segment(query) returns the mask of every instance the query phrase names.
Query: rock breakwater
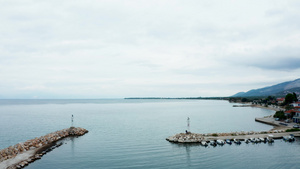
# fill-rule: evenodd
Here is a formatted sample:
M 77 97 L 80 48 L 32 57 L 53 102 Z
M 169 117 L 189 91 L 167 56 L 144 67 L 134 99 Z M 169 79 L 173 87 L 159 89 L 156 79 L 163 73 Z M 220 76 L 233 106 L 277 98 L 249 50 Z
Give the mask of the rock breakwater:
M 22 168 L 34 161 L 41 158 L 47 151 L 46 149 L 52 147 L 57 147 L 61 145 L 62 144 L 59 144 L 55 145 L 56 142 L 64 138 L 74 136 L 81 136 L 87 133 L 89 131 L 87 130 L 79 127 L 75 128 L 76 127 L 73 127 L 61 130 L 33 139 L 29 140 L 28 140 L 22 143 L 19 143 L 13 146 L 0 150 L 0 168 L 12 169 L 15 168 Z
M 188 134 L 184 133 L 180 133 L 170 137 L 166 138 L 167 141 L 177 143 L 200 143 L 203 141 L 208 141 L 220 139 L 224 139 L 222 140 L 229 139 L 238 138 L 242 140 L 249 137 L 254 137 L 257 135 L 266 135 L 271 134 L 275 135 L 277 133 L 285 133 L 285 131 L 283 130 L 276 130 L 272 131 L 268 131 L 256 132 L 252 131 L 248 132 L 241 132 L 221 133 L 209 133 L 205 134 L 193 133 Z

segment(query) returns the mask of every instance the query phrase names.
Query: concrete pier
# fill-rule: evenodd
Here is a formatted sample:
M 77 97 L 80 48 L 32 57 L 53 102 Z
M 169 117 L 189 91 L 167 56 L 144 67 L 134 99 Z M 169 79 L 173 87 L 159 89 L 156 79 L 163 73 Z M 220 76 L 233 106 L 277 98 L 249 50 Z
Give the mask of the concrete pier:
M 291 122 L 287 123 L 284 121 L 276 121 L 274 117 L 266 116 L 268 117 L 259 118 L 255 118 L 255 121 L 266 124 L 271 125 L 275 127 L 275 129 L 277 128 L 286 129 L 293 128 L 294 125 L 297 125 L 297 123 Z
M 3 169 L 11 169 L 22 168 L 26 166 L 30 163 L 36 160 L 41 158 L 48 150 L 52 148 L 58 147 L 62 144 L 56 144 L 56 142 L 64 138 L 68 137 L 77 136 L 81 136 L 88 132 L 88 130 L 79 127 L 75 128 L 76 127 L 73 127 L 61 130 L 46 135 L 41 137 L 29 140 L 23 143 L 19 143 L 13 146 L 0 150 L 0 168 Z
M 280 124 L 274 122 L 275 120 L 270 119 L 272 118 L 255 118 L 255 121 L 266 124 L 274 126 L 280 126 Z

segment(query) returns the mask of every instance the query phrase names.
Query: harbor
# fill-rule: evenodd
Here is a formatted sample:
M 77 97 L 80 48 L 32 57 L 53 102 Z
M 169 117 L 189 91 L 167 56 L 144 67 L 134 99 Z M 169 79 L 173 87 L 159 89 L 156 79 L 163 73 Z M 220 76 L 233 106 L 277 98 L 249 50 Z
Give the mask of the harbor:
M 182 101 L 174 100 L 167 101 L 161 100 L 155 101 L 141 100 L 124 104 L 124 100 L 107 100 L 100 100 L 98 105 L 92 100 L 90 104 L 82 103 L 75 103 L 71 99 L 67 105 L 63 99 L 58 105 L 55 100 L 50 104 L 37 104 L 23 105 L 12 105 L 2 106 L 1 123 L 2 145 L 1 149 L 39 137 L 55 131 L 70 127 L 70 109 L 75 116 L 74 126 L 88 129 L 89 133 L 79 137 L 71 137 L 58 141 L 56 146 L 63 142 L 61 146 L 52 150 L 39 159 L 27 165 L 24 169 L 80 168 L 103 168 L 107 169 L 124 168 L 196 168 L 239 168 L 272 168 L 276 168 L 275 165 L 282 164 L 288 168 L 297 168 L 299 152 L 296 150 L 299 146 L 297 136 L 295 142 L 289 143 L 282 140 L 275 140 L 274 144 L 262 143 L 255 144 L 251 143 L 247 144 L 243 141 L 239 146 L 232 141 L 232 145 L 227 144 L 220 146 L 213 147 L 209 144 L 206 148 L 199 143 L 190 144 L 172 143 L 165 140 L 166 137 L 185 132 L 186 128 L 186 118 L 190 116 L 191 124 L 190 129 L 192 133 L 220 133 L 240 131 L 269 131 L 274 127 L 256 122 L 254 118 L 268 116 L 275 113 L 267 109 L 243 108 L 239 111 L 226 101 L 204 100 L 197 101 L 193 100 Z M 4 120 L 11 117 L 13 111 L 22 121 L 10 121 Z M 228 117 L 227 121 L 217 118 L 212 120 L 212 115 L 216 117 Z M 15 125 L 16 123 L 24 129 L 22 130 Z M 187 114 L 183 113 L 183 107 L 185 112 L 190 112 Z M 25 112 L 33 112 L 31 115 Z M 33 119 L 36 123 L 30 123 Z M 282 152 L 288 152 L 284 156 Z M 43 120 L 38 119 L 48 117 Z M 41 109 L 45 111 L 40 113 Z M 11 142 L 5 141 L 9 139 Z
M 264 131 L 258 132 L 252 131 L 248 132 L 240 131 L 242 132 L 219 133 L 207 133 L 203 134 L 197 133 L 193 133 L 189 132 L 190 130 L 190 118 L 187 119 L 187 129 L 185 133 L 180 133 L 173 136 L 167 137 L 166 140 L 173 143 L 199 143 L 206 146 L 209 143 L 221 144 L 222 145 L 227 143 L 244 141 L 247 143 L 252 142 L 256 143 L 261 142 L 274 142 L 271 140 L 278 139 L 283 139 L 288 140 L 285 138 L 292 137 L 300 137 L 300 131 L 286 132 L 287 129 L 292 129 L 295 124 L 293 123 L 284 123 L 277 121 L 271 116 L 260 118 L 255 118 L 255 121 L 258 122 L 274 126 L 274 128 L 269 131 Z

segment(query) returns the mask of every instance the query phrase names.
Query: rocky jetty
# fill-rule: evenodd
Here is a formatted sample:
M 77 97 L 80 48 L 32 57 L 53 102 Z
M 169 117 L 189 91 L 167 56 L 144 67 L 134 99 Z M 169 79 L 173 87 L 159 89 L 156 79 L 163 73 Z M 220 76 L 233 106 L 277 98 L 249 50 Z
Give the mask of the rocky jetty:
M 13 146 L 0 150 L 0 168 L 12 169 L 15 168 L 22 168 L 29 164 L 37 159 L 40 159 L 42 155 L 43 155 L 47 152 L 46 148 L 57 147 L 61 145 L 62 144 L 59 144 L 55 145 L 56 142 L 64 138 L 74 136 L 81 136 L 88 132 L 88 130 L 79 127 L 75 128 L 76 127 L 73 127 L 61 130 L 46 135 L 41 137 L 29 140 L 23 143 L 19 143 Z M 19 155 L 27 158 L 25 159 L 15 158 Z M 31 155 L 29 157 L 23 155 L 27 153 L 26 152 Z
M 285 133 L 285 131 L 283 130 L 276 130 L 272 131 L 268 131 L 256 132 L 252 131 L 248 132 L 239 132 L 221 133 L 209 133 L 205 134 L 193 133 L 180 133 L 173 136 L 166 138 L 167 141 L 177 143 L 201 143 L 201 141 L 208 141 L 220 139 L 229 139 L 238 138 L 242 140 L 245 138 L 252 136 L 266 134 Z

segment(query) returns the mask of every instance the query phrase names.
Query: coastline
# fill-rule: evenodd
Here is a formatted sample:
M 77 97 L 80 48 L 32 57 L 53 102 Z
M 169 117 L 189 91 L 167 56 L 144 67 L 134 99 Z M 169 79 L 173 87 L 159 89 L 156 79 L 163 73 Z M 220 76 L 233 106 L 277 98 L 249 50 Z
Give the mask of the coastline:
M 268 117 L 259 118 L 255 118 L 255 121 L 258 122 L 263 123 L 268 125 L 272 125 L 274 127 L 269 131 L 284 130 L 291 129 L 294 124 L 295 123 L 291 123 L 287 124 L 287 126 L 280 125 L 280 122 L 282 121 L 276 121 L 275 118 L 274 118 L 271 116 L 266 116 Z
M 241 105 L 233 105 L 233 107 L 253 107 L 265 109 L 276 111 L 280 111 L 285 109 L 279 107 L 269 106 L 268 107 L 260 105 L 250 103 L 246 103 L 236 102 L 234 103 L 238 103 Z
M 274 117 L 273 119 L 273 115 L 270 115 L 270 116 L 258 118 L 255 118 L 255 121 L 269 125 L 271 125 L 274 127 L 269 131 L 283 130 L 290 129 L 295 124 L 291 123 L 290 123 L 289 127 L 287 126 L 279 125 L 280 121 L 276 121 Z M 277 111 L 283 111 L 284 109 L 279 107 L 269 106 L 267 107 L 259 105 L 249 103 L 251 104 L 246 104 L 239 106 L 241 105 L 235 105 L 233 106 L 240 107 L 252 107 L 266 109 L 275 111 L 274 114 Z
M 290 123 L 285 126 L 281 125 L 281 121 L 276 121 L 273 115 L 272 115 L 260 118 L 255 118 L 255 121 L 258 122 L 273 126 L 273 129 L 272 129 L 268 131 L 256 132 L 250 131 L 252 132 L 244 132 L 222 133 L 209 133 L 205 134 L 195 133 L 180 133 L 170 137 L 166 138 L 167 141 L 175 143 L 201 143 L 202 141 L 209 142 L 214 140 L 223 139 L 221 140 L 231 139 L 229 140 L 235 139 L 244 140 L 255 137 L 261 137 L 265 138 L 269 136 L 271 133 L 275 139 L 279 139 L 286 135 L 291 134 L 293 134 L 297 136 L 300 136 L 300 131 L 292 132 L 286 132 L 287 129 L 289 129 L 293 128 L 294 123 Z M 250 103 L 243 103 L 240 105 L 233 105 L 233 107 L 253 107 L 271 110 L 276 111 L 274 112 L 279 111 L 283 109 L 279 107 L 269 106 L 267 107 L 259 105 L 255 105 Z
M 265 109 L 276 111 L 279 111 L 283 109 L 281 108 L 271 107 L 269 106 L 267 107 L 259 105 L 251 104 L 251 107 L 255 107 Z

